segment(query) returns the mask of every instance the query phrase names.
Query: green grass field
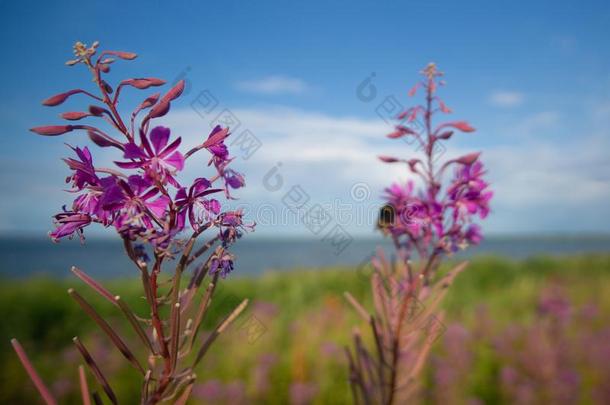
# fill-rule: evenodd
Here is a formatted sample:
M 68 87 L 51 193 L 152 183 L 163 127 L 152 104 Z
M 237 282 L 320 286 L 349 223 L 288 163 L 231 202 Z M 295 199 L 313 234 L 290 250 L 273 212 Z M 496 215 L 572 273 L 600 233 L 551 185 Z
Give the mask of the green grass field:
M 251 299 L 249 308 L 232 328 L 216 342 L 198 370 L 201 383 L 196 389 L 193 403 L 286 403 L 313 398 L 313 403 L 351 403 L 342 346 L 349 343 L 353 327 L 363 326 L 342 297 L 343 291 L 349 291 L 364 302 L 369 303 L 369 285 L 365 276 L 351 268 L 330 268 L 323 271 L 300 269 L 290 272 L 269 272 L 258 278 L 239 277 L 238 273 L 224 281 L 216 296 L 205 325 L 208 329 L 245 297 Z M 60 403 L 76 403 L 77 383 L 76 366 L 81 362 L 71 345 L 71 338 L 77 334 L 87 342 L 108 373 L 122 403 L 138 403 L 137 373 L 129 367 L 66 293 L 68 286 L 75 287 L 84 295 L 128 337 L 129 330 L 115 307 L 103 301 L 76 279 L 63 281 L 35 278 L 21 281 L 5 280 L 0 284 L 0 348 L 0 404 L 38 403 L 37 396 L 10 347 L 9 338 L 17 336 L 45 379 L 62 399 Z M 477 257 L 459 277 L 446 299 L 447 326 L 460 321 L 469 332 L 481 329 L 481 309 L 485 308 L 487 319 L 493 321 L 494 334 L 506 327 L 527 326 L 537 322 L 536 310 L 541 291 L 551 285 L 560 285 L 576 308 L 593 302 L 598 310 L 596 317 L 603 326 L 610 313 L 610 255 L 589 255 L 563 258 L 537 258 L 516 262 L 490 257 Z M 468 380 L 458 385 L 461 389 L 452 398 L 475 398 L 487 403 L 508 402 L 497 382 L 503 359 L 478 338 L 469 342 L 474 353 L 468 371 Z M 143 313 L 145 306 L 136 280 L 114 280 L 105 284 L 109 290 L 127 299 L 136 312 Z M 435 377 L 437 371 L 431 363 L 424 388 L 431 392 L 440 389 Z M 435 345 L 435 356 L 442 362 L 448 343 L 446 334 Z M 602 380 L 597 375 L 607 370 L 595 371 L 581 385 L 582 392 Z M 442 395 L 433 393 L 423 396 L 423 402 L 441 402 Z M 597 402 L 587 393 L 579 397 L 578 403 Z

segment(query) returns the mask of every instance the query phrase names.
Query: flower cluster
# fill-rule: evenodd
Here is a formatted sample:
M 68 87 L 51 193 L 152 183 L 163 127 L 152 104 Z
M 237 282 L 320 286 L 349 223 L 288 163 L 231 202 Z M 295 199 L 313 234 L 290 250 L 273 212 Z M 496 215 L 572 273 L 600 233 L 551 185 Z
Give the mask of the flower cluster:
M 93 143 L 100 147 L 118 149 L 121 158 L 115 161 L 115 169 L 96 166 L 89 148 L 72 147 L 75 156 L 64 160 L 73 173 L 66 179 L 76 196 L 71 207 L 55 215 L 56 229 L 49 234 L 54 241 L 76 235 L 83 239 L 83 229 L 93 223 L 115 228 L 122 238 L 151 244 L 157 252 L 171 252 L 171 248 L 183 232 L 188 230 L 196 234 L 215 227 L 226 248 L 246 229 L 252 229 L 253 225 L 245 224 L 239 211 L 223 211 L 218 195 L 223 194 L 228 198 L 232 198 L 228 190 L 245 186 L 244 176 L 229 167 L 232 159 L 224 142 L 230 133 L 228 128 L 215 127 L 207 137 L 202 137 L 200 144 L 185 153 L 180 151 L 181 137 L 172 136 L 170 128 L 159 126 L 149 128 L 152 120 L 164 116 L 169 110 L 171 102 L 181 95 L 185 82 L 179 82 L 163 96 L 157 93 L 145 99 L 132 113 L 130 125 L 126 125 L 116 108 L 120 91 L 125 87 L 144 89 L 164 84 L 163 80 L 152 78 L 135 78 L 121 81 L 112 97 L 113 89 L 102 77 L 102 73 L 107 73 L 114 60 L 108 56 L 117 56 L 122 59 L 134 59 L 136 54 L 122 52 L 104 51 L 94 63 L 93 58 L 97 52 L 97 43 L 88 48 L 80 42 L 74 47 L 77 59 L 69 61 L 70 66 L 81 62 L 91 69 L 102 93 L 101 98 L 78 88 L 49 98 L 42 103 L 49 106 L 59 105 L 75 94 L 83 94 L 104 105 L 90 105 L 87 112 L 68 112 L 61 115 L 65 120 L 76 121 L 88 117 L 100 117 L 117 130 L 121 137 L 114 137 L 95 126 L 83 125 L 48 126 L 33 128 L 32 131 L 42 135 L 58 135 L 78 129 L 86 131 Z M 213 167 L 215 173 L 210 177 L 199 177 L 189 185 L 182 185 L 179 180 L 180 173 L 195 153 L 205 149 L 211 155 L 208 165 Z M 232 261 L 227 259 L 220 267 L 224 276 L 232 269 Z M 134 127 L 136 118 L 144 112 L 149 112 L 142 118 L 139 128 Z
M 118 111 L 119 96 L 124 88 L 146 89 L 163 85 L 165 81 L 155 78 L 134 78 L 123 80 L 114 88 L 104 79 L 115 59 L 132 60 L 138 55 L 129 52 L 103 51 L 98 55 L 98 42 L 90 47 L 78 41 L 74 47 L 75 58 L 67 62 L 68 66 L 84 65 L 89 69 L 98 88 L 97 95 L 81 88 L 58 94 L 43 101 L 45 106 L 58 106 L 76 94 L 86 96 L 95 102 L 84 111 L 65 112 L 60 116 L 69 121 L 96 118 L 105 122 L 104 127 L 81 123 L 35 127 L 30 130 L 43 136 L 56 136 L 77 130 L 85 131 L 95 146 L 118 150 L 113 167 L 102 167 L 95 161 L 89 147 L 71 147 L 74 156 L 64 159 L 71 172 L 66 181 L 76 196 L 70 207 L 55 215 L 56 229 L 49 234 L 54 242 L 77 235 L 84 240 L 84 228 L 94 223 L 107 228 L 114 228 L 122 240 L 127 255 L 140 272 L 144 294 L 150 314 L 135 314 L 125 302 L 81 270 L 73 267 L 72 272 L 95 292 L 121 310 L 147 353 L 145 366 L 106 320 L 73 287 L 67 291 L 108 337 L 126 360 L 142 374 L 141 404 L 154 404 L 171 400 L 186 404 L 196 379 L 194 370 L 216 337 L 236 319 L 249 303 L 246 298 L 200 343 L 196 356 L 189 356 L 196 344 L 196 337 L 220 278 L 225 278 L 234 268 L 234 258 L 228 249 L 246 230 L 253 230 L 254 224 L 245 223 L 241 210 L 223 210 L 222 196 L 231 200 L 230 190 L 245 186 L 244 176 L 229 167 L 233 160 L 225 143 L 230 129 L 217 126 L 194 147 L 181 152 L 182 139 L 173 135 L 168 127 L 150 125 L 154 120 L 168 114 L 172 103 L 184 90 L 184 81 L 179 82 L 163 95 L 156 93 L 145 98 L 126 119 Z M 92 375 L 111 402 L 118 403 L 117 397 L 101 369 L 82 341 L 76 336 L 73 341 Z M 206 177 L 198 177 L 190 184 L 182 184 L 181 173 L 199 151 L 207 151 L 210 155 L 208 163 L 214 170 Z M 13 339 L 13 347 L 46 403 L 55 404 L 55 400 L 38 375 L 18 341 Z M 103 402 L 98 393 L 89 391 L 86 374 L 81 366 L 79 374 L 84 404 Z M 165 282 L 159 283 L 159 275 L 171 259 L 175 267 Z M 193 263 L 197 263 L 186 286 L 180 279 Z M 197 239 L 207 231 L 206 242 L 196 247 Z M 197 294 L 207 276 L 205 294 Z M 103 128 L 112 127 L 114 136 Z
M 489 203 L 493 195 L 483 177 L 486 172 L 482 163 L 479 159 L 480 153 L 473 153 L 449 160 L 439 165 L 437 160 L 438 142 L 450 139 L 456 131 L 469 133 L 476 130 L 465 121 L 449 121 L 433 127 L 432 118 L 437 113 L 447 114 L 452 112 L 437 95 L 437 89 L 445 83 L 440 79 L 443 75 L 434 64 L 429 64 L 422 72 L 425 79 L 412 88 L 408 95 L 414 96 L 420 87 L 426 91 L 425 104 L 409 108 L 397 117 L 401 122 L 388 137 L 393 139 L 410 138 L 419 144 L 425 155 L 423 159 L 414 158 L 409 160 L 388 156 L 379 156 L 384 163 L 406 163 L 407 169 L 421 180 L 422 187 L 417 191 L 412 180 L 404 184 L 395 183 L 385 190 L 386 210 L 392 210 L 391 220 L 380 224 L 383 231 L 391 235 L 399 251 L 408 258 L 414 250 L 424 259 L 444 253 L 452 253 L 469 245 L 479 243 L 482 239 L 479 226 L 472 221 L 477 214 L 483 220 L 489 213 Z M 453 176 L 446 175 L 453 168 Z
M 477 215 L 483 220 L 489 213 L 489 202 L 493 195 L 483 178 L 485 171 L 479 153 L 473 153 L 438 163 L 439 142 L 450 139 L 456 131 L 469 133 L 476 130 L 465 121 L 448 121 L 433 127 L 433 117 L 438 113 L 448 114 L 452 111 L 436 94 L 438 87 L 445 84 L 439 78 L 443 75 L 434 64 L 429 64 L 422 72 L 425 78 L 410 90 L 409 95 L 414 96 L 420 87 L 425 90 L 425 103 L 402 111 L 397 118 L 400 122 L 388 137 L 394 139 L 407 139 L 409 144 L 417 144 L 424 154 L 423 158 L 403 159 L 391 156 L 380 156 L 381 161 L 392 164 L 403 164 L 418 182 L 395 183 L 385 189 L 385 204 L 380 213 L 378 224 L 380 229 L 392 238 L 398 256 L 396 260 L 388 261 L 381 250 L 372 260 L 371 288 L 375 310 L 371 314 L 348 292 L 346 297 L 370 328 L 375 348 L 365 348 L 359 330 L 354 333 L 354 349 L 348 352 L 349 377 L 355 402 L 389 404 L 414 402 L 420 382 L 417 378 L 433 343 L 442 329 L 441 314 L 435 314 L 449 286 L 466 265 L 462 263 L 446 273 L 441 279 L 433 277 L 444 256 L 482 240 L 480 228 L 473 220 Z M 447 175 L 453 169 L 453 175 Z
M 450 325 L 432 361 L 429 374 L 431 379 L 425 396 L 435 403 L 480 403 L 491 397 L 497 403 L 521 403 L 536 404 L 540 403 L 575 404 L 588 402 L 598 404 L 605 404 L 610 402 L 610 371 L 607 365 L 610 358 L 608 316 L 599 306 L 599 302 L 586 301 L 581 304 L 572 300 L 565 283 L 554 280 L 548 285 L 544 285 L 538 297 L 531 297 L 538 300 L 537 311 L 527 318 L 509 323 L 494 318 L 488 307 L 480 306 L 474 315 L 473 328 L 466 328 L 456 323 Z M 483 365 L 497 372 L 486 373 L 483 379 L 471 379 L 471 375 Z

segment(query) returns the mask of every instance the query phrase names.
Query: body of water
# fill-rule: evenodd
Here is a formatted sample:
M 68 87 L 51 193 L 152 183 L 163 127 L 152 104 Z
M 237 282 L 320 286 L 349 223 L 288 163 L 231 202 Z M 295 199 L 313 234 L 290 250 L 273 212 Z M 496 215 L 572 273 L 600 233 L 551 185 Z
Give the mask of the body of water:
M 49 239 L 15 238 L 0 238 L 0 275 L 4 277 L 25 277 L 37 274 L 45 274 L 59 277 L 68 276 L 70 267 L 74 265 L 97 277 L 104 278 L 135 275 L 137 271 L 125 257 L 121 243 L 114 240 L 88 239 L 84 246 L 77 241 L 64 241 L 54 245 Z M 268 270 L 288 270 L 296 268 L 318 268 L 339 265 L 357 265 L 367 260 L 377 247 L 385 248 L 388 253 L 392 251 L 391 245 L 387 239 L 355 239 L 341 252 L 328 241 L 301 239 L 284 239 L 246 238 L 238 242 L 232 251 L 236 256 L 236 274 L 256 275 Z M 610 236 L 592 237 L 490 237 L 479 246 L 471 248 L 462 256 L 483 255 L 496 255 L 516 259 L 542 255 L 562 255 L 601 252 L 610 253 Z

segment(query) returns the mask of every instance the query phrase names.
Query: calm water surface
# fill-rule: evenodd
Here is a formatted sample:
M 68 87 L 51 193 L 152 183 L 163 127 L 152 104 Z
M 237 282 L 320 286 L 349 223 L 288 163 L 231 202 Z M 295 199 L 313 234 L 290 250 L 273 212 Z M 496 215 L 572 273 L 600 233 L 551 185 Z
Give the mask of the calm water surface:
M 25 277 L 40 273 L 61 277 L 68 275 L 70 267 L 74 265 L 97 277 L 133 276 L 135 270 L 122 252 L 122 245 L 116 241 L 90 238 L 84 246 L 77 241 L 63 241 L 59 244 L 54 244 L 45 238 L 0 238 L 0 275 L 7 277 Z M 251 238 L 240 241 L 232 250 L 237 257 L 237 273 L 249 275 L 256 275 L 270 269 L 281 270 L 288 270 L 300 267 L 316 268 L 337 265 L 356 265 L 364 261 L 379 245 L 391 251 L 389 241 L 381 239 L 356 239 L 340 253 L 329 243 L 318 240 L 298 239 L 257 239 Z M 468 251 L 468 255 L 495 255 L 518 259 L 540 255 L 560 255 L 599 252 L 610 252 L 610 236 L 598 237 L 490 237 L 483 244 Z

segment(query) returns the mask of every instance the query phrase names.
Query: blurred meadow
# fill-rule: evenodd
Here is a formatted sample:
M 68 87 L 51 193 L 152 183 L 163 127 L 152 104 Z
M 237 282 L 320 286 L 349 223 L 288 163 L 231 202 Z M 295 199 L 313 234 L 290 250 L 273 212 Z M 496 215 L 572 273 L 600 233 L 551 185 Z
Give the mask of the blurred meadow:
M 517 261 L 481 256 L 474 258 L 465 272 L 460 275 L 445 301 L 446 314 L 425 373 L 425 382 L 421 392 L 421 403 L 439 404 L 486 403 L 609 403 L 610 394 L 610 254 L 588 254 L 563 257 L 534 257 Z M 364 326 L 341 296 L 344 291 L 350 291 L 369 306 L 371 302 L 366 268 L 336 267 L 322 270 L 296 269 L 290 272 L 269 271 L 258 277 L 235 276 L 223 281 L 204 325 L 207 331 L 244 297 L 252 299 L 249 308 L 216 344 L 196 371 L 200 379 L 190 403 L 219 404 L 286 404 L 350 404 L 351 400 L 345 367 L 344 346 L 349 343 L 354 326 Z M 52 390 L 63 403 L 78 403 L 78 381 L 74 364 L 79 358 L 70 341 L 77 334 L 90 344 L 94 357 L 101 359 L 119 396 L 127 403 L 137 403 L 139 389 L 137 374 L 65 293 L 68 286 L 75 286 L 127 337 L 130 333 L 117 309 L 75 281 L 33 277 L 21 280 L 3 280 L 0 287 L 0 339 L 6 343 L 0 352 L 0 403 L 38 403 L 37 395 L 8 343 L 9 338 L 18 335 L 46 381 L 53 381 Z M 145 310 L 137 280 L 126 278 L 105 283 L 110 292 L 126 297 L 136 312 Z

